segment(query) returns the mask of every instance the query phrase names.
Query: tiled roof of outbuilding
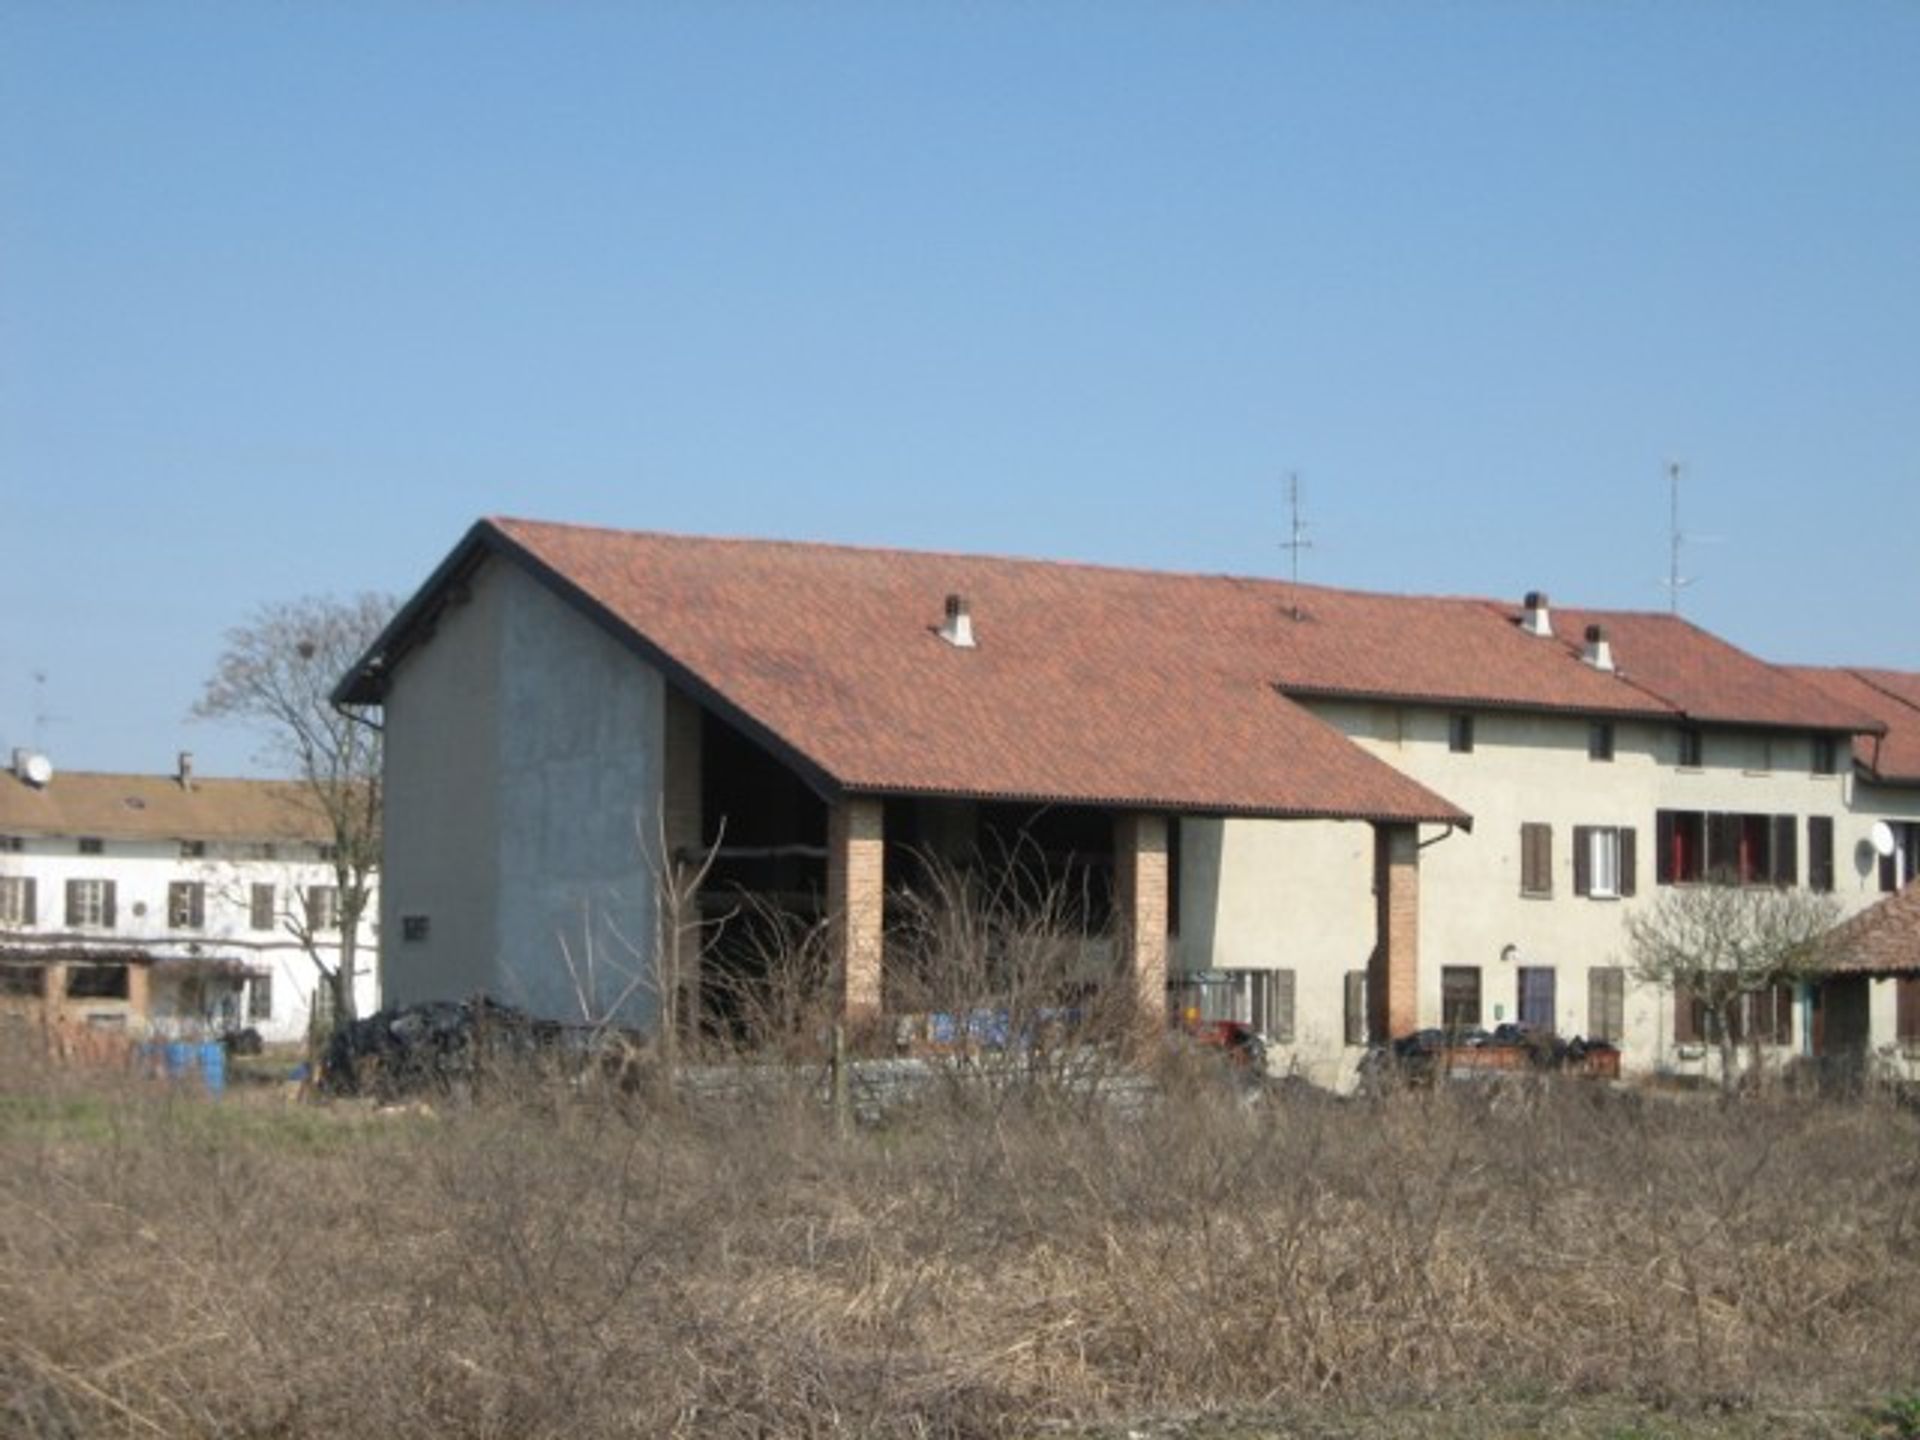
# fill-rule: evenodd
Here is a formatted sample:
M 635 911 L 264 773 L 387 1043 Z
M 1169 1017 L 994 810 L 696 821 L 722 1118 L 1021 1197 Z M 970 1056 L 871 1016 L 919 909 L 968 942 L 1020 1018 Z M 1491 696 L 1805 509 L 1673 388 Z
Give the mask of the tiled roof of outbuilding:
M 1861 973 L 1881 976 L 1920 975 L 1920 880 L 1916 880 L 1834 928 L 1822 942 L 1826 970 L 1837 973 Z

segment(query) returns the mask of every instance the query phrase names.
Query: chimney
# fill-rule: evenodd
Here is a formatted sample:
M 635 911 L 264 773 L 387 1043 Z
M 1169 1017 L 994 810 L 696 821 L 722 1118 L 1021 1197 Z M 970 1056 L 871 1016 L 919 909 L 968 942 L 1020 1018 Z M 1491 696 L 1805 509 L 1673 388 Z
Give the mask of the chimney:
M 193 786 L 193 753 L 189 751 L 179 751 L 177 759 L 177 780 L 183 790 L 191 790 Z
M 1551 638 L 1553 634 L 1548 596 L 1545 592 L 1533 591 L 1526 594 L 1524 601 L 1524 612 L 1520 625 L 1525 632 L 1537 636 Z
M 16 777 L 23 780 L 27 778 L 28 761 L 32 752 L 27 747 L 15 747 L 12 752 L 11 770 Z
M 941 638 L 957 648 L 976 648 L 973 632 L 970 611 L 967 601 L 958 593 L 947 595 L 945 605 L 945 618 L 938 632 Z
M 1586 627 L 1583 657 L 1584 661 L 1597 670 L 1610 673 L 1616 670 L 1606 629 L 1598 624 L 1591 624 Z

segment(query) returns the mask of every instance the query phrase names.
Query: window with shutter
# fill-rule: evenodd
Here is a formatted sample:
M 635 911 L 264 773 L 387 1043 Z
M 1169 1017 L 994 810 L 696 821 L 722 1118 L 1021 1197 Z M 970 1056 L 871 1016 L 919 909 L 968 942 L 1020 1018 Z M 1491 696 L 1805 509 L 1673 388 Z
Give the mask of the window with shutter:
M 1521 827 L 1522 894 L 1532 896 L 1546 896 L 1552 894 L 1552 830 L 1549 824 L 1527 821 Z
M 66 923 L 69 928 L 82 929 L 113 928 L 115 923 L 115 907 L 114 882 L 100 879 L 75 879 L 66 882 Z
M 199 882 L 173 882 L 169 884 L 168 907 L 168 924 L 171 929 L 199 929 L 204 927 L 205 885 Z
M 1834 888 L 1834 820 L 1826 816 L 1809 816 L 1807 821 L 1808 841 L 1808 886 L 1816 892 L 1832 892 Z
M 35 877 L 6 876 L 0 878 L 0 926 L 12 928 L 25 928 L 35 924 Z
M 1792 887 L 1798 884 L 1797 821 L 1793 815 L 1778 815 L 1773 818 L 1770 879 L 1775 886 Z
M 1920 1046 L 1920 976 L 1904 976 L 1896 979 L 1896 1038 L 1904 1046 L 1911 1047 Z
M 1703 1007 L 1688 988 L 1679 985 L 1674 991 L 1673 1037 L 1676 1044 L 1684 1045 L 1700 1043 L 1705 1027 L 1703 1021 Z
M 1589 971 L 1588 1038 L 1602 1040 L 1619 1046 L 1624 1037 L 1624 1007 L 1625 973 L 1622 967 L 1595 967 Z
M 1442 968 L 1442 1022 L 1444 1029 L 1455 1030 L 1478 1027 L 1482 1024 L 1481 985 L 1481 971 L 1479 967 L 1449 967 Z
M 254 883 L 250 890 L 250 928 L 257 931 L 272 930 L 275 925 L 276 899 L 276 887 L 269 883 Z
M 1524 1025 L 1550 1031 L 1556 1026 L 1555 993 L 1555 971 L 1550 967 L 1521 967 L 1517 972 L 1518 1019 Z
M 1367 992 L 1367 971 L 1354 970 L 1344 973 L 1344 1001 L 1345 1043 L 1350 1046 L 1366 1045 L 1368 1039 Z
M 1267 1013 L 1264 1024 L 1259 1027 L 1262 1032 L 1278 1044 L 1293 1044 L 1295 1036 L 1295 972 L 1289 969 L 1270 972 L 1268 980 Z
M 248 981 L 248 1020 L 254 1022 L 270 1020 L 273 1014 L 273 990 L 271 973 L 254 974 Z

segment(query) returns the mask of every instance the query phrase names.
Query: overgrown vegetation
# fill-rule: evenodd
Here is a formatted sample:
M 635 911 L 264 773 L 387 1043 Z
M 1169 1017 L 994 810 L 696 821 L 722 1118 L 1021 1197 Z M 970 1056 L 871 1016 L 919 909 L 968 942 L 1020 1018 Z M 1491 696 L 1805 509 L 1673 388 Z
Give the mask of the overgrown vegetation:
M 1920 1127 L 1906 1111 L 1781 1097 L 1738 1104 L 1618 1094 L 1574 1085 L 1471 1086 L 1350 1103 L 1308 1093 L 1255 1104 L 1205 1069 L 1172 1074 L 1144 1110 L 1057 1103 L 934 1104 L 879 1128 L 838 1135 L 806 1085 L 716 1107 L 541 1085 L 440 1112 L 298 1107 L 260 1096 L 213 1104 L 139 1087 L 76 1092 L 67 1077 L 14 1070 L 0 1132 L 0 1430 L 37 1435 L 1018 1436 L 1167 1415 L 1293 1416 L 1293 1434 L 1445 1433 L 1448 1415 L 1605 1412 L 1610 1434 L 1688 1434 L 1735 1416 L 1723 1433 L 1900 1433 L 1920 1374 Z M 1258 1418 L 1149 1433 L 1253 1436 Z M 1809 1418 L 1796 1432 L 1739 1421 L 1778 1410 Z M 1369 1414 L 1430 1419 L 1432 1431 L 1341 1419 Z

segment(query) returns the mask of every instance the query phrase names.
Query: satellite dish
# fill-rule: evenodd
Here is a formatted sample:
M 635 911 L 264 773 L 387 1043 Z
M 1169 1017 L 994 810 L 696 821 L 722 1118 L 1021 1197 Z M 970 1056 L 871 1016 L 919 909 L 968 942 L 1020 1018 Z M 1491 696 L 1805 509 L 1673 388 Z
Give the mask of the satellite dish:
M 1886 821 L 1876 821 L 1870 832 L 1870 841 L 1875 852 L 1883 858 L 1895 854 L 1896 840 L 1892 827 Z
M 24 778 L 36 787 L 45 787 L 53 778 L 53 768 L 50 761 L 44 754 L 34 753 L 26 757 L 24 765 Z

